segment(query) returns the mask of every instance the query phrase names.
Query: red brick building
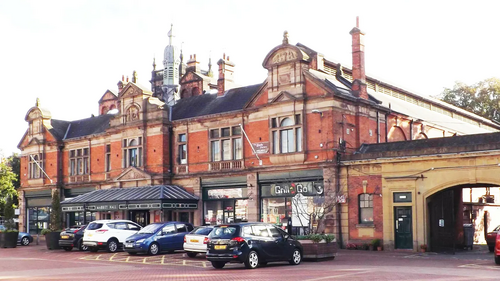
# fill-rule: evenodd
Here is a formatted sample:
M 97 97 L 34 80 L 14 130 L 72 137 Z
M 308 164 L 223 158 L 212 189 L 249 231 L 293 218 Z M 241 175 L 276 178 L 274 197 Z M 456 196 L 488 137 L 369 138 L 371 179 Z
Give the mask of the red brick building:
M 420 96 L 365 75 L 363 32 L 356 26 L 351 32 L 353 65 L 350 69 L 326 58 L 320 53 L 302 44 L 291 45 L 285 31 L 282 43 L 271 50 L 263 60 L 262 66 L 269 71 L 261 84 L 234 88 L 232 74 L 238 69 L 226 54 L 218 62 L 218 78 L 214 79 L 210 62 L 208 71 L 201 70 L 194 54 L 184 66 L 181 56 L 179 81 L 174 104 L 167 102 L 162 89 L 165 70 L 152 70 L 151 88 L 140 86 L 134 75 L 130 82 L 122 78 L 117 93 L 107 90 L 99 102 L 99 116 L 70 122 L 53 119 L 48 111 L 36 104 L 25 116 L 30 127 L 19 144 L 21 151 L 20 228 L 36 232 L 48 222 L 51 190 L 60 189 L 65 199 L 66 224 L 79 223 L 96 218 L 128 218 L 144 223 L 163 220 L 182 220 L 200 224 L 215 224 L 239 221 L 265 221 L 286 226 L 290 219 L 294 233 L 302 233 L 313 227 L 325 227 L 326 231 L 341 234 L 347 239 L 361 239 L 358 232 L 364 227 L 375 228 L 374 237 L 382 237 L 381 201 L 376 178 L 343 178 L 338 168 L 342 155 L 352 153 L 364 144 L 458 135 L 499 130 L 497 124 L 439 101 Z M 132 196 L 123 202 L 116 198 L 97 197 L 86 201 L 77 201 L 78 196 L 92 191 L 135 188 L 139 194 L 149 186 L 161 186 L 166 192 L 183 191 L 173 198 Z M 336 204 L 320 226 L 312 215 L 330 207 L 327 200 L 344 202 L 345 197 L 352 199 L 347 203 Z M 117 109 L 117 114 L 106 114 L 110 109 Z M 183 198 L 185 192 L 191 195 Z

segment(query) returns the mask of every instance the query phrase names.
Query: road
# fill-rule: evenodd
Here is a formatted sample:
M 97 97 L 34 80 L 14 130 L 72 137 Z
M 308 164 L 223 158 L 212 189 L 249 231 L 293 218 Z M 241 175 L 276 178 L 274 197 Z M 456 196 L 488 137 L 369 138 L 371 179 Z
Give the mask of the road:
M 44 245 L 31 245 L 26 247 L 19 246 L 13 249 L 0 249 L 0 280 L 197 280 L 305 280 L 309 281 L 322 280 L 490 280 L 498 280 L 500 276 L 500 266 L 495 265 L 492 254 L 485 251 L 462 252 L 455 255 L 445 254 L 384 251 L 380 252 L 340 250 L 336 259 L 316 262 L 304 262 L 297 266 L 292 266 L 287 263 L 271 263 L 266 266 L 251 270 L 245 269 L 242 264 L 229 264 L 222 270 L 214 269 L 202 254 L 194 258 L 189 258 L 183 252 L 154 256 L 139 255 L 131 256 L 123 252 L 113 254 L 102 251 L 96 253 L 58 250 L 47 250 Z

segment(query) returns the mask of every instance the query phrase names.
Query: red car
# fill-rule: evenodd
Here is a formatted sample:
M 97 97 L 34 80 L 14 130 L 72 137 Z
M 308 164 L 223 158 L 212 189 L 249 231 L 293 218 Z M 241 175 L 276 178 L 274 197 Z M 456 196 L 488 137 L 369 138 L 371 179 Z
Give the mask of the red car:
M 492 252 L 494 251 L 495 245 L 497 238 L 497 233 L 498 233 L 500 229 L 500 225 L 499 225 L 492 231 L 487 233 L 486 236 L 486 241 L 490 252 Z
M 494 251 L 495 263 L 498 265 L 500 265 L 500 233 L 498 233 L 496 238 L 496 242 Z

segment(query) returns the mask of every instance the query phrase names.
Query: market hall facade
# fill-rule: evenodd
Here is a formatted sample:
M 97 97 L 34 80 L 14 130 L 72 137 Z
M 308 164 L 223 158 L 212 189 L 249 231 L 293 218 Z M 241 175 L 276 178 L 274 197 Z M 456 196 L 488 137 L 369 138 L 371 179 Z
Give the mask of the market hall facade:
M 349 186 L 343 181 L 340 168 L 342 157 L 354 153 L 361 145 L 499 131 L 500 125 L 442 102 L 420 96 L 371 77 L 365 75 L 363 33 L 357 26 L 351 30 L 353 64 L 350 69 L 327 58 L 322 54 L 302 44 L 289 44 L 289 33 L 284 33 L 280 43 L 263 58 L 262 66 L 269 72 L 262 83 L 241 87 L 235 87 L 236 64 L 224 54 L 213 71 L 210 60 L 207 70 L 202 70 L 194 54 L 184 62 L 170 32 L 170 43 L 165 49 L 163 68 L 157 69 L 154 63 L 149 86 L 143 86 L 133 72 L 131 79 L 122 77 L 116 90 L 106 90 L 98 102 L 98 115 L 75 121 L 53 119 L 50 112 L 38 101 L 26 114 L 27 129 L 18 146 L 21 150 L 20 229 L 36 233 L 47 226 L 51 195 L 54 190 L 59 190 L 63 201 L 66 225 L 85 223 L 94 219 L 131 219 L 145 224 L 160 220 L 181 220 L 199 224 L 217 224 L 241 221 L 264 221 L 292 228 L 295 233 L 303 233 L 318 225 L 309 217 L 312 211 L 321 207 L 327 198 L 335 198 L 337 203 L 324 222 L 326 231 L 341 234 L 345 244 L 350 238 L 349 229 L 354 223 L 367 234 L 383 207 L 370 186 Z M 164 193 L 148 198 L 137 196 L 120 201 L 129 189 L 146 189 L 161 186 Z M 118 189 L 118 197 L 97 196 L 98 201 L 82 200 L 90 193 Z M 184 198 L 173 195 L 173 186 L 192 197 Z M 372 237 L 381 236 L 376 225 Z M 162 196 L 171 196 L 165 203 Z M 359 239 L 371 239 L 366 234 Z M 358 212 L 350 212 L 353 205 Z M 81 206 L 74 203 L 82 199 Z M 349 194 L 356 189 L 357 195 Z

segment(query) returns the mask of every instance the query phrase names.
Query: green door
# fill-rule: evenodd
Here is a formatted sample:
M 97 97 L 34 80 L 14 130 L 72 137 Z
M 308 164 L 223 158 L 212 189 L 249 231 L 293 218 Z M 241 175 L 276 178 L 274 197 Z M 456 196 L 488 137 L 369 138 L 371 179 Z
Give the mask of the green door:
M 395 249 L 413 249 L 412 226 L 412 212 L 411 207 L 394 207 L 395 221 Z

